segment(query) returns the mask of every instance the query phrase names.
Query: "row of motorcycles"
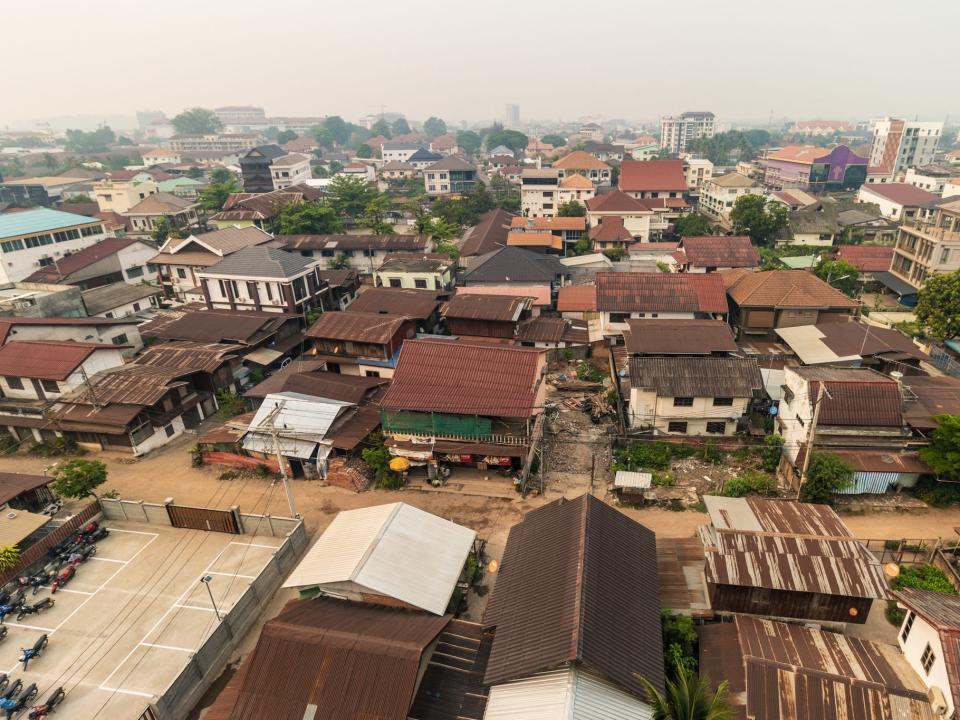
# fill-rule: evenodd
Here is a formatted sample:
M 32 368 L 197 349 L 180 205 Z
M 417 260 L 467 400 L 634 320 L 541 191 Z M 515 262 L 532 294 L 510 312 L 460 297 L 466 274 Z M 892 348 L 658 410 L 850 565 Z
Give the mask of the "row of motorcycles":
M 6 637 L 9 628 L 3 623 L 7 616 L 15 613 L 18 621 L 27 616 L 42 612 L 56 604 L 52 595 L 69 582 L 75 575 L 78 567 L 96 553 L 96 543 L 109 535 L 109 531 L 94 521 L 78 529 L 76 533 L 48 550 L 48 561 L 41 571 L 33 575 L 19 577 L 0 590 L 0 642 Z M 6 674 L 0 672 L 0 709 L 8 720 L 18 716 L 27 708 L 31 707 L 28 718 L 32 720 L 47 717 L 63 700 L 66 693 L 62 686 L 55 689 L 44 703 L 30 707 L 40 691 L 34 682 L 24 688 L 22 679 L 11 680 Z M 42 634 L 30 648 L 21 648 L 19 659 L 25 671 L 32 659 L 39 658 L 49 642 L 48 634 Z M 26 590 L 31 587 L 33 596 L 43 587 L 49 587 L 51 594 L 35 603 L 26 603 Z

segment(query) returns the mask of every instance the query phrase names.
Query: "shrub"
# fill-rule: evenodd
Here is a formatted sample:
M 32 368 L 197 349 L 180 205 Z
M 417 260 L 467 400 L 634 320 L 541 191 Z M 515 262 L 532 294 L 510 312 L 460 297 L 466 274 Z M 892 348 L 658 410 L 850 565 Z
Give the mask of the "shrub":
M 724 484 L 721 492 L 722 496 L 739 498 L 749 495 L 771 496 L 775 493 L 776 487 L 774 479 L 768 474 L 757 471 L 748 471 L 741 475 L 728 480 Z
M 764 447 L 761 453 L 763 470 L 770 472 L 776 471 L 781 458 L 784 439 L 780 434 L 773 434 L 764 437 Z
M 0 548 L 0 571 L 6 571 L 16 566 L 17 563 L 20 557 L 20 549 L 15 545 L 7 545 Z
M 361 454 L 363 460 L 372 470 L 378 486 L 387 489 L 397 489 L 403 486 L 403 479 L 400 474 L 390 469 L 389 464 L 392 459 L 389 452 L 385 446 L 381 445 L 364 449 Z
M 915 491 L 918 498 L 929 505 L 936 507 L 947 507 L 955 504 L 960 503 L 960 484 L 940 482 L 931 478 L 923 478 L 918 483 Z
M 885 612 L 885 616 L 888 622 L 893 625 L 898 627 L 902 624 L 906 614 L 904 609 L 900 608 L 897 602 L 893 600 L 889 600 L 886 605 Z
M 719 464 L 722 460 L 722 456 L 719 450 L 710 442 L 706 442 L 697 452 L 697 457 L 703 461 L 712 464 Z
M 661 610 L 661 624 L 665 664 L 666 668 L 675 668 L 678 664 L 691 671 L 696 671 L 698 666 L 698 637 L 693 620 L 688 616 L 675 614 L 669 610 Z
M 576 367 L 576 371 L 578 379 L 590 382 L 602 382 L 605 376 L 604 373 L 591 364 L 585 361 L 581 361 Z
M 243 399 L 233 391 L 226 389 L 222 389 L 217 392 L 218 414 L 223 419 L 228 419 L 243 413 L 245 408 Z
M 76 443 L 72 438 L 63 437 L 59 437 L 52 441 L 33 443 L 30 447 L 29 452 L 33 455 L 46 458 L 51 457 L 58 457 L 70 455 L 85 455 L 85 451 L 78 447 Z
M 958 593 L 944 572 L 931 565 L 920 565 L 908 566 L 900 565 L 900 573 L 891 583 L 895 590 L 906 588 L 914 588 L 953 595 Z
M 653 471 L 651 482 L 652 486 L 657 487 L 672 487 L 677 485 L 677 477 L 672 471 L 667 470 L 661 472 Z
M 637 470 L 641 469 L 664 470 L 668 469 L 672 460 L 689 457 L 697 451 L 692 446 L 660 442 L 633 442 L 629 446 L 614 450 L 614 469 L 627 470 Z
M 854 468 L 836 455 L 828 453 L 814 452 L 811 457 L 806 480 L 803 485 L 800 492 L 800 501 L 810 503 L 832 504 L 836 493 L 850 486 L 853 482 Z

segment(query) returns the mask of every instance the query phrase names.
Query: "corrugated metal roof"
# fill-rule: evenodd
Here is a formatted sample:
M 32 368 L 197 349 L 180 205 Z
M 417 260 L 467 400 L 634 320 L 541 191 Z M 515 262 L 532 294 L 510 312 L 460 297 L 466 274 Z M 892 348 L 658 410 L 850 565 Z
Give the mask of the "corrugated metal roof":
M 753 245 L 749 236 L 689 236 L 683 238 L 681 244 L 687 258 L 691 265 L 704 268 L 709 267 L 738 267 L 753 268 L 760 264 L 759 250 Z
M 88 314 L 93 315 L 109 311 L 130 303 L 153 296 L 159 296 L 164 293 L 160 287 L 143 284 L 139 285 L 133 285 L 123 282 L 119 282 L 90 289 L 81 293 L 82 300 Z
M 101 222 L 98 219 L 66 212 L 44 208 L 38 208 L 14 213 L 6 213 L 0 214 L 0 238 L 11 237 L 36 233 L 46 232 L 83 225 L 88 225 Z
M 177 379 L 188 371 L 166 368 L 130 364 L 111 369 L 97 374 L 90 379 L 98 403 L 150 406 L 156 403 L 170 390 L 188 384 Z M 93 399 L 86 385 L 68 396 L 61 398 L 63 402 L 71 402 L 85 404 L 93 404 Z
M 0 505 L 5 504 L 19 495 L 23 493 L 46 485 L 51 479 L 41 475 L 26 474 L 5 472 L 0 472 Z
M 458 293 L 446 303 L 443 313 L 445 317 L 511 322 L 517 321 L 523 311 L 529 309 L 532 303 L 532 299 L 519 296 L 503 295 L 488 295 L 466 294 Z
M 701 319 L 680 319 L 667 321 L 655 319 L 628 319 L 629 331 L 623 333 L 626 346 L 630 353 L 650 355 L 688 355 L 707 355 L 719 352 L 736 352 L 737 348 L 730 326 L 721 320 Z
M 306 335 L 313 338 L 348 341 L 385 345 L 395 338 L 409 322 L 405 316 L 357 312 L 334 311 L 323 313 L 306 331 Z
M 647 678 L 655 687 L 662 688 L 664 680 L 660 625 L 660 604 L 654 533 L 589 494 L 573 500 L 562 499 L 527 513 L 522 521 L 511 528 L 498 577 L 483 620 L 497 628 L 486 676 L 487 684 L 502 683 L 575 662 L 603 675 L 633 695 L 644 696 L 637 674 Z
M 615 473 L 614 486 L 622 488 L 632 488 L 645 489 L 651 487 L 652 479 L 652 473 L 635 472 L 619 470 Z
M 602 311 L 624 312 L 641 311 L 647 312 L 708 313 L 728 313 L 728 307 L 722 279 L 717 273 L 689 274 L 663 273 L 658 272 L 642 273 L 596 273 L 597 308 Z
M 148 347 L 137 358 L 135 362 L 141 365 L 199 371 L 210 373 L 214 372 L 222 365 L 244 349 L 240 344 L 204 343 L 188 341 L 174 341 Z
M 807 380 L 809 385 L 809 396 L 812 400 L 818 396 L 821 382 L 827 390 L 821 402 L 819 422 L 824 425 L 902 427 L 904 423 L 902 414 L 903 398 L 899 385 L 896 381 L 871 369 L 860 368 L 799 367 L 791 370 Z
M 495 284 L 493 285 L 479 285 L 457 288 L 457 295 L 461 296 L 472 295 L 505 295 L 529 297 L 534 298 L 533 306 L 548 307 L 552 304 L 550 284 L 538 285 L 519 284 L 515 285 Z
M 357 312 L 396 315 L 418 320 L 429 318 L 437 309 L 440 304 L 436 291 L 400 288 L 378 287 L 365 289 L 347 308 L 347 312 Z
M 281 437 L 316 442 L 323 439 L 335 421 L 346 409 L 353 406 L 349 402 L 325 400 L 293 392 L 267 394 L 248 427 L 249 433 L 265 433 L 275 429 Z
M 286 580 L 283 587 L 311 587 L 334 583 L 352 582 L 373 592 L 397 599 L 436 614 L 441 614 L 445 611 L 476 536 L 474 531 L 403 503 L 385 505 L 340 512 Z
M 61 381 L 66 379 L 96 351 L 111 351 L 117 353 L 123 346 L 63 341 L 12 341 L 0 347 L 0 375 L 11 377 L 18 377 Z M 123 361 L 118 356 L 119 364 Z
M 537 397 L 544 360 L 542 351 L 530 348 L 473 344 L 449 341 L 415 340 L 404 342 L 391 384 L 382 402 L 383 409 L 482 415 L 519 418 L 528 417 L 537 411 Z
M 652 388 L 661 397 L 711 397 L 751 398 L 764 387 L 756 359 L 750 358 L 677 356 L 673 357 L 649 357 L 631 358 L 629 362 L 630 385 L 635 388 Z

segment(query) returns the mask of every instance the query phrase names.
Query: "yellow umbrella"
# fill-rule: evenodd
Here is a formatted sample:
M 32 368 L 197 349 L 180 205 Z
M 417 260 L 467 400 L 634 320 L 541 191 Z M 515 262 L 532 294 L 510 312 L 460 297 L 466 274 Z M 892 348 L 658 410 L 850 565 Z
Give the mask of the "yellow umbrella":
M 408 470 L 410 467 L 410 463 L 407 458 L 398 456 L 392 459 L 389 464 L 390 469 L 397 472 L 402 472 Z

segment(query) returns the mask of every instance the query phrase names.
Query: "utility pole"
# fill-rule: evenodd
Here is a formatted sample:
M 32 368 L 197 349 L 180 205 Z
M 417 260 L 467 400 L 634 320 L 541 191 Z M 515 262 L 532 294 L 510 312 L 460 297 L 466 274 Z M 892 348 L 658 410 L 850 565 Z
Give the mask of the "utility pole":
M 813 448 L 822 402 L 824 395 L 833 399 L 826 390 L 824 382 L 820 381 L 809 433 L 806 445 L 804 460 L 801 473 L 800 481 L 798 485 L 796 500 L 799 500 L 802 487 L 807 478 L 807 474 Z
M 99 401 L 96 395 L 93 384 L 91 383 L 85 368 L 81 364 L 80 370 L 84 384 L 88 391 L 91 399 L 91 404 L 98 410 L 102 408 L 102 405 Z
M 286 466 L 286 462 L 281 452 L 279 441 L 279 434 L 275 426 L 274 420 L 279 413 L 286 401 L 281 401 L 276 406 L 260 424 L 257 429 L 261 431 L 265 430 L 272 436 L 274 454 L 276 455 L 281 476 L 291 517 L 299 519 L 300 515 L 296 510 L 292 490 L 290 486 Z

